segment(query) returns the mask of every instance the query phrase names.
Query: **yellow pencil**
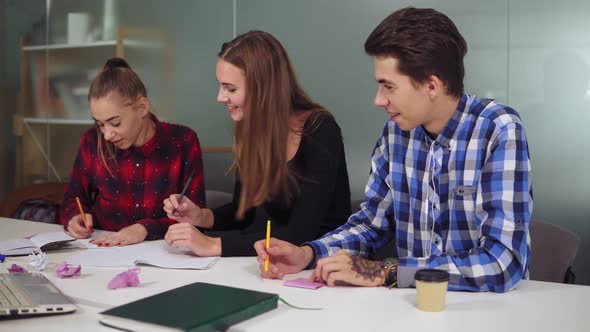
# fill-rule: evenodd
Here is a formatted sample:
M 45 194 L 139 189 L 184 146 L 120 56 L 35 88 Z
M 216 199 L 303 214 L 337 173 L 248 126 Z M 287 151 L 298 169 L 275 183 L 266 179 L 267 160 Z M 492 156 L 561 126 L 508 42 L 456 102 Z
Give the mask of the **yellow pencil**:
M 90 227 L 88 225 L 88 224 L 87 220 L 85 216 L 85 214 L 80 201 L 78 196 L 76 199 L 81 215 L 86 228 Z
M 271 221 L 269 220 L 267 220 L 267 224 L 266 241 L 266 248 L 267 250 L 270 246 L 270 242 L 271 226 Z M 269 271 L 268 270 L 269 264 L 269 257 L 268 252 L 266 257 L 265 264 L 265 272 Z

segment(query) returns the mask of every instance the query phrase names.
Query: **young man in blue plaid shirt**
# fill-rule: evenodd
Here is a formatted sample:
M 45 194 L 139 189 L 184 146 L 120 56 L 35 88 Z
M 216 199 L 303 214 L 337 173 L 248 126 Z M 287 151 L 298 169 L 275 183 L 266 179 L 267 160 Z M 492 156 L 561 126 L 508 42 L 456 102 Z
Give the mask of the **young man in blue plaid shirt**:
M 374 102 L 377 107 L 383 107 L 390 117 L 376 145 L 371 160 L 371 172 L 365 191 L 365 203 L 343 226 L 315 241 L 296 246 L 278 239 L 271 239 L 270 248 L 265 249 L 264 239 L 255 244 L 263 278 L 281 278 L 286 274 L 298 272 L 307 267 L 315 267 L 312 278 L 333 285 L 341 283 L 363 286 L 390 286 L 407 287 L 413 285 L 415 271 L 422 268 L 442 269 L 450 273 L 449 290 L 505 292 L 515 287 L 520 280 L 527 277 L 530 260 L 529 223 L 533 205 L 529 152 L 522 121 L 516 111 L 493 101 L 468 95 L 463 92 L 464 58 L 468 47 L 454 24 L 447 16 L 431 9 L 404 8 L 395 12 L 381 22 L 364 43 L 366 52 L 373 57 L 375 77 L 378 87 Z M 399 259 L 387 259 L 381 262 L 370 260 L 375 251 L 394 238 Z M 270 255 L 270 269 L 264 271 L 266 255 Z

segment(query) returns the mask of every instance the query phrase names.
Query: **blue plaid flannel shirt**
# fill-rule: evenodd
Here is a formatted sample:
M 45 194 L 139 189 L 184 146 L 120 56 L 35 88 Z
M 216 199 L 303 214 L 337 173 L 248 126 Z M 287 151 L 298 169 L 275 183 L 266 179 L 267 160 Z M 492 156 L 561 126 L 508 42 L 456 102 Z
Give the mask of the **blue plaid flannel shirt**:
M 421 268 L 436 268 L 450 272 L 449 289 L 454 290 L 505 292 L 515 287 L 521 279 L 527 278 L 530 259 L 530 239 L 528 230 L 533 203 L 529 154 L 523 125 L 517 112 L 492 100 L 463 95 L 454 114 L 436 140 L 432 140 L 420 126 L 410 131 L 402 131 L 391 119 L 387 123 L 371 157 L 371 171 L 365 191 L 365 200 L 359 212 L 352 215 L 344 225 L 317 240 L 308 243 L 314 250 L 317 259 L 331 255 L 342 248 L 354 255 L 369 257 L 395 237 L 398 256 L 398 287 L 412 286 L 414 272 Z

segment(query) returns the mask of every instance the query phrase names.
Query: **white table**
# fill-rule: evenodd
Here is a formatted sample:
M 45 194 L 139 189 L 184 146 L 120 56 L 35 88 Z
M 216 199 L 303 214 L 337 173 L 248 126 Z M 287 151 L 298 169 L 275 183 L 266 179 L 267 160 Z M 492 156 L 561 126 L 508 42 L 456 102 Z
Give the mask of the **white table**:
M 283 281 L 260 279 L 256 258 L 244 258 L 223 258 L 207 271 L 171 270 L 148 267 L 142 267 L 140 287 L 109 290 L 106 285 L 115 274 L 125 270 L 118 268 L 96 268 L 82 267 L 82 276 L 70 279 L 60 279 L 55 276 L 54 268 L 49 268 L 43 273 L 80 307 L 75 314 L 4 321 L 0 321 L 0 331 L 115 331 L 99 324 L 99 312 L 111 307 L 197 281 L 214 283 L 276 293 L 292 304 L 304 307 L 323 307 L 321 311 L 296 310 L 280 303 L 277 309 L 233 326 L 231 331 L 437 331 L 495 331 L 590 331 L 590 316 L 585 306 L 590 298 L 590 287 L 531 281 L 522 281 L 516 289 L 505 294 L 454 292 L 448 292 L 446 311 L 439 313 L 426 313 L 415 309 L 415 289 L 362 288 L 354 287 L 324 287 L 314 291 L 282 286 Z M 0 218 L 0 240 L 30 235 L 43 232 L 58 230 L 62 226 Z M 47 253 L 51 262 L 56 264 L 75 253 L 71 250 Z M 4 272 L 14 261 L 25 266 L 26 257 L 17 257 L 0 264 L 0 271 Z M 289 277 L 309 276 L 310 272 L 306 271 Z

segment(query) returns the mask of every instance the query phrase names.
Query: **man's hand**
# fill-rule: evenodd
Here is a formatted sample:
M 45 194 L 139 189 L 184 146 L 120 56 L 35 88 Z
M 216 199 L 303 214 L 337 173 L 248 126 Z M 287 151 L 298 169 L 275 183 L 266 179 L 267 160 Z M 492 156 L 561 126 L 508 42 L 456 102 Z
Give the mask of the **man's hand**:
M 299 247 L 288 242 L 274 238 L 270 238 L 270 247 L 266 250 L 266 240 L 258 240 L 254 245 L 257 255 L 257 259 L 260 265 L 261 276 L 264 278 L 275 279 L 275 278 L 282 279 L 285 274 L 289 274 L 296 273 L 302 270 L 310 264 L 313 258 L 313 249 L 308 246 Z M 268 271 L 264 271 L 267 254 L 270 258 Z
M 384 281 L 384 270 L 379 261 L 373 261 L 365 259 L 359 256 L 353 256 L 343 250 L 339 250 L 335 255 L 318 260 L 316 268 L 311 277 L 312 280 L 326 283 L 330 286 L 346 284 L 367 287 L 381 286 Z

